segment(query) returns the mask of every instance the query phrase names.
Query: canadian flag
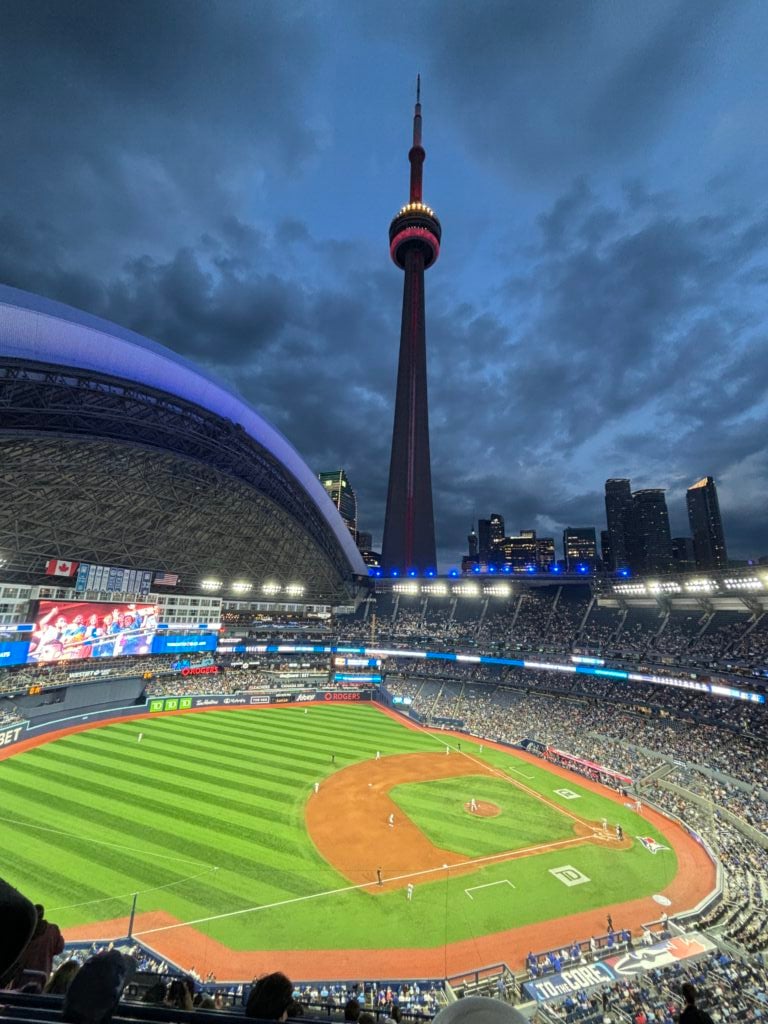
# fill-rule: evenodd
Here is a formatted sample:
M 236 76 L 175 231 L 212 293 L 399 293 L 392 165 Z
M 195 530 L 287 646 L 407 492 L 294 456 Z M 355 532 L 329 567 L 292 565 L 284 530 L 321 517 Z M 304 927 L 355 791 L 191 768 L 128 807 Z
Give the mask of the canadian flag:
M 69 561 L 53 560 L 53 559 L 46 562 L 46 575 L 71 577 L 76 573 L 79 563 Z

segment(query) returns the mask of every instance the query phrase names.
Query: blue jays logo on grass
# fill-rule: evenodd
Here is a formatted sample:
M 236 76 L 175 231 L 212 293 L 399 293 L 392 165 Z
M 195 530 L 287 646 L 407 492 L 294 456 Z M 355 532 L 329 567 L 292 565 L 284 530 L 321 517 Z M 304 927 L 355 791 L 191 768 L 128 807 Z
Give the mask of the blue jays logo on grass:
M 655 854 L 660 851 L 667 850 L 670 848 L 661 844 L 658 841 L 651 837 L 645 836 L 637 836 L 636 839 L 648 850 L 652 853 Z

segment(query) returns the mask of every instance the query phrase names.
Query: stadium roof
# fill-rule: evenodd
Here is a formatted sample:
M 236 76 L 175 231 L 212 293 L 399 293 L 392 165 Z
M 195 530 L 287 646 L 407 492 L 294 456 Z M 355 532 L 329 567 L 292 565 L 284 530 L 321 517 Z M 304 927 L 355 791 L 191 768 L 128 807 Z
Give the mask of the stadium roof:
M 155 342 L 99 318 L 37 296 L 0 285 L 0 443 L 6 475 L 4 493 L 15 495 L 0 513 L 0 549 L 15 568 L 34 574 L 33 561 L 44 556 L 180 572 L 183 586 L 195 574 L 299 580 L 307 586 L 306 597 L 328 595 L 367 570 L 346 526 L 317 478 L 292 445 L 238 395 L 188 361 Z M 137 516 L 145 517 L 143 530 L 133 527 Z M 116 525 L 122 537 L 109 537 Z

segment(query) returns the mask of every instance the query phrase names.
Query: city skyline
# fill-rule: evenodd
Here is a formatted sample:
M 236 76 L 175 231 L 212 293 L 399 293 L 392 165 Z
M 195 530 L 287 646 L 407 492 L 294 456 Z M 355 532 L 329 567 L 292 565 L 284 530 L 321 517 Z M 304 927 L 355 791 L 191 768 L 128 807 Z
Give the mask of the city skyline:
M 665 487 L 673 537 L 688 534 L 685 490 L 705 473 L 716 478 L 730 558 L 768 554 L 768 374 L 764 272 L 768 227 L 764 170 L 768 146 L 761 119 L 768 93 L 768 10 L 758 3 L 647 3 L 640 9 L 594 2 L 575 6 L 490 0 L 478 13 L 457 2 L 342 6 L 175 3 L 104 5 L 31 2 L 6 4 L 0 50 L 4 72 L 5 160 L 0 168 L 0 281 L 70 304 L 141 332 L 217 373 L 288 437 L 315 471 L 344 465 L 358 493 L 361 522 L 381 545 L 401 304 L 401 279 L 386 253 L 386 227 L 403 197 L 403 128 L 418 71 L 429 116 L 429 201 L 451 238 L 428 292 L 431 455 L 439 565 L 453 565 L 476 510 L 502 508 L 509 524 L 560 539 L 565 527 L 604 523 L 604 479 L 630 477 L 635 489 Z

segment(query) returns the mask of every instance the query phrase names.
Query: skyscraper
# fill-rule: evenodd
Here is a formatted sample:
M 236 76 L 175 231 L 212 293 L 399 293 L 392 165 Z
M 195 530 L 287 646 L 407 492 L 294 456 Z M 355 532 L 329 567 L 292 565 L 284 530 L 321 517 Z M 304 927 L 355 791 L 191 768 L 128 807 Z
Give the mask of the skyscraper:
M 653 488 L 640 490 L 633 493 L 634 517 L 634 530 L 637 554 L 631 556 L 631 567 L 637 571 L 654 572 L 667 572 L 672 570 L 672 546 L 668 513 L 664 489 Z
M 708 476 L 697 481 L 687 490 L 686 497 L 688 516 L 693 539 L 696 564 L 698 568 L 711 569 L 726 568 L 728 563 L 725 540 L 716 487 L 713 477 Z
M 498 548 L 504 540 L 505 534 L 505 525 L 503 516 L 497 513 L 492 513 L 489 520 L 490 544 L 492 549 Z
M 609 552 L 611 562 L 605 567 L 610 570 L 625 568 L 631 565 L 631 537 L 634 508 L 629 478 L 612 478 L 605 481 L 605 500 L 608 532 L 610 539 Z
M 436 568 L 436 556 L 429 440 L 424 291 L 424 271 L 438 259 L 442 228 L 433 210 L 422 202 L 422 171 L 425 154 L 421 141 L 422 127 L 419 80 L 413 122 L 413 143 L 409 153 L 410 171 L 410 199 L 390 223 L 389 234 L 391 259 L 405 272 L 395 412 L 382 555 L 385 570 L 427 570 Z
M 579 566 L 595 567 L 597 560 L 596 532 L 594 527 L 586 528 L 569 528 L 564 529 L 563 538 L 564 557 L 567 571 L 576 571 Z
M 340 469 L 335 471 L 318 473 L 318 478 L 329 496 L 336 506 L 355 540 L 357 541 L 357 519 L 358 515 L 356 495 L 344 470 Z

